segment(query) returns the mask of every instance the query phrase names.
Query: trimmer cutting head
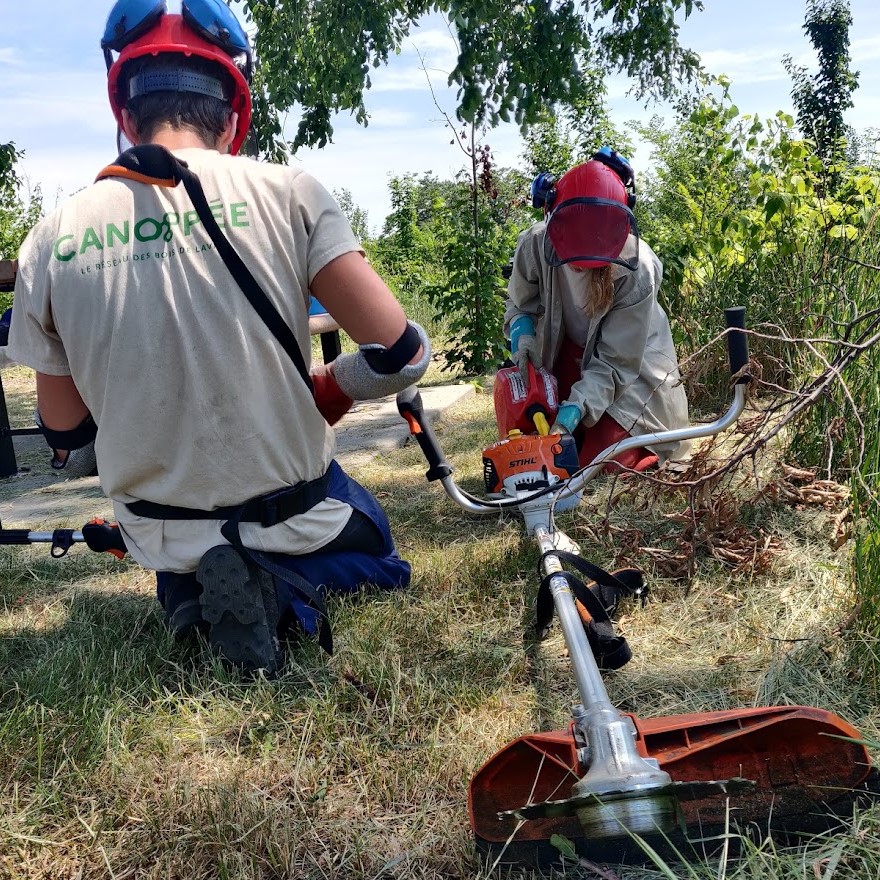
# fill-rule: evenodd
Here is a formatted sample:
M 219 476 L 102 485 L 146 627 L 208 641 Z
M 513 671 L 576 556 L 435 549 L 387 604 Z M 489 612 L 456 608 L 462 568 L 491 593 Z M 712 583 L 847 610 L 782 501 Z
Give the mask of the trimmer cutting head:
M 595 861 L 646 863 L 650 859 L 632 834 L 640 836 L 659 852 L 708 853 L 724 844 L 726 830 L 790 837 L 831 828 L 851 814 L 853 803 L 868 800 L 880 790 L 877 774 L 856 729 L 830 712 L 798 706 L 738 710 L 650 719 L 631 717 L 638 753 L 671 777 L 671 784 L 653 786 L 625 785 L 590 794 L 583 790 L 584 758 L 590 759 L 574 722 L 569 730 L 527 735 L 511 742 L 486 762 L 473 778 L 469 791 L 470 822 L 479 847 L 504 863 L 556 861 L 559 853 L 550 842 L 554 834 L 569 839 L 581 854 Z

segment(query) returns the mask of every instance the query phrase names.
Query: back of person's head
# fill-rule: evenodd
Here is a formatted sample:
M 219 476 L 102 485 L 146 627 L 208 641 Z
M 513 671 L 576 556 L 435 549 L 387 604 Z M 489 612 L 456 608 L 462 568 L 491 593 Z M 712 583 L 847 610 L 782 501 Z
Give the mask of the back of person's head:
M 125 105 L 134 126 L 142 140 L 150 141 L 159 127 L 167 125 L 174 129 L 190 129 L 210 146 L 216 144 L 228 123 L 232 111 L 230 103 L 225 96 L 232 94 L 232 82 L 228 74 L 216 63 L 199 58 L 164 54 L 156 56 L 143 56 L 127 63 L 120 74 L 123 89 L 128 91 L 129 96 Z M 173 83 L 184 77 L 203 77 L 205 82 L 215 81 L 223 97 L 169 88 L 150 89 L 151 84 Z
M 246 137 L 251 117 L 251 99 L 249 85 L 252 62 L 249 40 L 231 11 L 221 0 L 183 0 L 181 15 L 168 15 L 164 0 L 119 0 L 111 11 L 101 43 L 108 69 L 108 91 L 112 110 L 121 127 L 124 108 L 141 139 L 148 141 L 160 126 L 191 129 L 210 146 L 215 145 L 233 113 L 239 114 L 230 152 L 237 153 Z

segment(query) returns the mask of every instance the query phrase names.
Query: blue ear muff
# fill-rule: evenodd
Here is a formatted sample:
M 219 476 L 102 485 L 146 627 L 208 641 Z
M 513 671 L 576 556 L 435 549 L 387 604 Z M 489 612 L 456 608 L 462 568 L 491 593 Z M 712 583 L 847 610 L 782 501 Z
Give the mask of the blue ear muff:
M 546 172 L 542 172 L 534 178 L 531 185 L 530 192 L 531 204 L 533 208 L 538 209 L 544 208 L 549 209 L 552 205 L 555 198 L 555 189 L 556 177 L 552 173 Z
M 631 211 L 635 206 L 637 198 L 636 193 L 634 172 L 630 163 L 626 158 L 607 146 L 602 146 L 591 158 L 604 164 L 616 173 L 624 185 L 627 195 L 627 206 Z

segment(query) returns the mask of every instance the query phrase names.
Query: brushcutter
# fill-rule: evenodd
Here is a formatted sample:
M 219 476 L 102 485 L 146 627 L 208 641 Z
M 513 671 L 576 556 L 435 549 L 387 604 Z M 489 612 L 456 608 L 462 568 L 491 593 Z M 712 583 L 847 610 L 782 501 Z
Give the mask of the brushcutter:
M 55 558 L 62 558 L 75 543 L 84 543 L 91 550 L 97 552 L 107 552 L 122 560 L 127 551 L 117 524 L 94 517 L 79 530 L 60 528 L 49 531 L 41 531 L 25 529 L 9 529 L 0 527 L 0 545 L 21 545 L 47 543 L 51 545 L 50 555 Z
M 669 856 L 714 850 L 731 844 L 730 825 L 790 836 L 831 827 L 878 788 L 878 776 L 856 729 L 830 712 L 806 706 L 776 706 L 647 718 L 619 711 L 610 701 L 601 670 L 617 668 L 630 658 L 624 639 L 612 636 L 606 590 L 643 594 L 640 578 L 633 570 L 613 576 L 564 549 L 553 524 L 553 506 L 577 496 L 612 458 L 631 448 L 712 436 L 734 425 L 746 404 L 748 354 L 744 308 L 726 309 L 729 366 L 735 382 L 733 400 L 726 412 L 712 423 L 627 438 L 601 452 L 587 468 L 572 473 L 558 435 L 530 437 L 515 431 L 484 454 L 486 499 L 460 489 L 425 414 L 416 388 L 398 394 L 398 408 L 428 461 L 427 480 L 440 482 L 447 495 L 467 512 L 485 516 L 517 508 L 540 550 L 542 579 L 535 610 L 542 626 L 555 612 L 568 650 L 579 699 L 567 729 L 519 736 L 487 760 L 471 780 L 468 794 L 470 822 L 478 847 L 501 863 L 540 862 L 559 857 L 551 840 L 556 834 L 569 839 L 584 858 L 605 862 L 649 861 L 646 846 Z M 588 588 L 566 564 L 594 578 Z

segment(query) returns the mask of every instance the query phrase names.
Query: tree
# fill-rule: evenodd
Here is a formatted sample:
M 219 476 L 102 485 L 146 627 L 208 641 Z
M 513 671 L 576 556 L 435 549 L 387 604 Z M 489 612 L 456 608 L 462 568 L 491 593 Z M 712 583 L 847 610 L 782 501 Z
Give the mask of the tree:
M 348 109 L 361 125 L 369 121 L 363 93 L 371 86 L 370 71 L 386 63 L 424 16 L 434 11 L 444 16 L 459 45 L 458 61 L 448 80 L 457 87 L 457 117 L 463 122 L 492 125 L 513 119 L 522 126 L 536 121 L 547 106 L 576 104 L 587 82 L 580 74 L 583 63 L 604 72 L 623 71 L 635 80 L 638 95 L 669 95 L 678 80 L 689 80 L 699 68 L 698 56 L 680 46 L 675 14 L 682 9 L 686 17 L 703 6 L 702 0 L 557 0 L 516 3 L 502 0 L 385 0 L 356 4 L 343 0 L 244 0 L 246 18 L 257 27 L 256 48 L 259 62 L 255 85 L 255 122 L 260 150 L 274 158 L 305 145 L 324 146 L 332 136 L 331 116 Z M 303 109 L 294 141 L 284 144 L 279 115 L 295 104 Z
M 17 257 L 19 248 L 27 233 L 40 218 L 42 211 L 42 197 L 39 188 L 34 189 L 26 203 L 19 194 L 24 184 L 17 170 L 17 165 L 23 154 L 15 148 L 14 143 L 0 144 L 0 259 L 13 259 Z
M 587 66 L 582 74 L 583 84 L 578 97 L 573 104 L 545 111 L 536 123 L 528 127 L 524 134 L 525 145 L 523 155 L 528 175 L 533 176 L 541 172 L 551 172 L 558 177 L 574 165 L 587 160 L 600 146 L 609 145 L 625 155 L 631 154 L 631 140 L 613 125 L 605 101 L 607 92 L 602 71 Z
M 369 236 L 368 213 L 354 202 L 351 192 L 344 188 L 340 190 L 334 190 L 333 194 L 341 210 L 348 220 L 356 237 L 363 243 Z
M 858 86 L 858 73 L 850 69 L 849 34 L 852 18 L 848 0 L 808 0 L 804 28 L 818 56 L 819 68 L 817 73 L 810 75 L 805 67 L 795 64 L 789 54 L 782 60 L 793 81 L 792 97 L 799 126 L 804 135 L 815 140 L 817 155 L 825 161 L 830 162 L 840 157 L 846 128 L 843 118 L 844 112 L 853 106 L 852 93 Z
M 17 186 L 19 181 L 15 169 L 16 162 L 20 155 L 16 149 L 14 143 L 0 144 L 0 189 L 4 190 L 10 186 Z

